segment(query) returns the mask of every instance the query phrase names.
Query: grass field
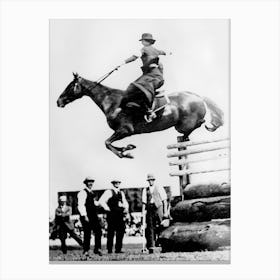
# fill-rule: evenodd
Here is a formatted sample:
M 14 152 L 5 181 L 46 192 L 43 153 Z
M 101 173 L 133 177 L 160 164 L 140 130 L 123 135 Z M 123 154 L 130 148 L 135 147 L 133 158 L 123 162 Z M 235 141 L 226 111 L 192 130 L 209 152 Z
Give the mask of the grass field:
M 138 262 L 147 262 L 151 261 L 153 262 L 172 261 L 190 263 L 196 262 L 219 263 L 230 263 L 230 247 L 222 248 L 221 250 L 215 251 L 189 252 L 175 252 L 161 253 L 159 248 L 156 249 L 154 254 L 142 253 L 141 250 L 141 244 L 124 244 L 124 249 L 123 247 L 124 254 L 115 254 L 117 253 L 107 254 L 104 244 L 102 247 L 103 256 L 99 256 L 94 254 L 91 249 L 89 258 L 85 260 L 82 259 L 82 249 L 73 246 L 69 247 L 67 254 L 64 257 L 61 251 L 59 246 L 50 246 L 49 257 L 50 263 L 55 262 L 55 263 L 72 262 Z

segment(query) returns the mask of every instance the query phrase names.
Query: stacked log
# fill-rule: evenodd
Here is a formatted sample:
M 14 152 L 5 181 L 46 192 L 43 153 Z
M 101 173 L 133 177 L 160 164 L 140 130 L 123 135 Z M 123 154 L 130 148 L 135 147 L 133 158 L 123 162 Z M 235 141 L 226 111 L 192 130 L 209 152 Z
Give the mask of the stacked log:
M 167 252 L 172 251 L 172 252 L 185 251 L 189 252 L 193 251 L 206 250 L 216 250 L 220 247 L 230 245 L 230 219 L 224 220 L 213 220 L 208 222 L 204 222 L 184 223 L 177 222 L 163 231 L 160 237 L 160 242 L 163 252 Z
M 191 222 L 210 221 L 211 219 L 215 219 L 230 218 L 230 196 L 221 196 L 219 197 L 200 198 L 189 200 L 185 200 L 177 204 L 171 211 L 171 215 L 174 221 L 185 222 Z
M 230 184 L 226 183 L 220 183 L 222 184 L 216 183 L 210 183 L 208 184 L 191 184 L 187 185 L 183 192 L 184 196 L 184 199 L 191 199 L 208 197 L 225 196 L 230 195 Z
M 163 251 L 188 251 L 211 250 L 215 250 L 220 247 L 230 245 L 230 185 L 226 183 L 219 184 L 215 183 L 210 184 L 190 184 L 185 188 L 183 192 L 185 200 L 178 202 L 171 210 L 171 215 L 173 219 L 173 224 L 162 232 L 159 239 Z

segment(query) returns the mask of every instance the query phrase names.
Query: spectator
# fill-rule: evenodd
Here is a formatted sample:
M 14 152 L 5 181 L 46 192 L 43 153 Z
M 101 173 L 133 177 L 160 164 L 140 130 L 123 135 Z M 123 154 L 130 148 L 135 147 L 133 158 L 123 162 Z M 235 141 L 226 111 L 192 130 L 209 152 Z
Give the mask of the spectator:
M 98 206 L 97 198 L 93 191 L 93 185 L 95 181 L 93 178 L 88 177 L 82 182 L 85 184 L 85 188 L 78 193 L 78 209 L 80 213 L 80 218 L 83 228 L 84 234 L 83 251 L 83 255 L 86 259 L 89 256 L 91 233 L 93 231 L 95 235 L 95 242 L 94 253 L 102 257 L 101 246 L 101 238 L 102 234 L 101 227 L 97 212 Z
M 66 243 L 67 233 L 69 233 L 72 238 L 77 241 L 78 244 L 82 246 L 84 244 L 83 243 L 80 237 L 76 234 L 74 230 L 74 226 L 71 220 L 70 221 L 70 217 L 72 213 L 72 208 L 66 204 L 67 200 L 67 198 L 65 195 L 61 195 L 58 200 L 59 205 L 56 209 L 55 213 L 55 217 L 53 229 L 51 235 L 51 239 L 55 239 L 57 235 L 61 241 L 61 249 L 64 255 L 65 254 L 67 253 L 67 248 Z
M 148 174 L 147 179 L 149 185 L 143 189 L 142 198 L 143 207 L 147 209 L 144 212 L 146 216 L 146 227 L 145 232 L 146 242 L 146 246 L 149 251 L 149 253 L 153 253 L 155 247 L 157 236 L 159 233 L 160 224 L 161 224 L 163 220 L 168 218 L 167 207 L 167 196 L 166 192 L 163 187 L 158 186 L 154 184 L 155 178 L 153 174 Z
M 107 225 L 108 223 L 107 232 L 107 249 L 109 254 L 112 253 L 113 245 L 113 240 L 116 232 L 116 236 L 115 253 L 123 253 L 122 248 L 123 238 L 125 230 L 125 215 L 128 211 L 129 206 L 125 196 L 124 192 L 119 189 L 121 182 L 122 181 L 116 180 L 111 181 L 113 186 L 112 189 L 109 189 L 104 192 L 99 201 L 100 205 L 107 211 Z

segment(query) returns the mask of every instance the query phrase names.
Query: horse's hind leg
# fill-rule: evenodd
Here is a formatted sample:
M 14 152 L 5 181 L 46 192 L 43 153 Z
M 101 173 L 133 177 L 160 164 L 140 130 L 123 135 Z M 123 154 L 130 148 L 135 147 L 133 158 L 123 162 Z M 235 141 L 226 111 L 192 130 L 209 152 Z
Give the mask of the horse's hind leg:
M 125 151 L 131 150 L 136 148 L 136 146 L 131 144 L 130 144 L 125 147 L 117 147 L 111 144 L 114 142 L 122 139 L 132 134 L 127 131 L 128 130 L 123 129 L 121 130 L 117 130 L 112 136 L 108 138 L 105 142 L 106 147 L 119 157 L 122 158 L 124 157 L 129 158 L 133 158 L 133 156 L 129 153 L 124 154 Z
M 115 132 L 114 134 L 105 141 L 105 144 L 106 148 L 110 150 L 119 157 L 122 158 L 122 152 L 116 147 L 111 144 L 111 143 L 117 139 L 117 136 Z
M 185 119 L 181 120 L 179 124 L 174 126 L 176 127 L 175 128 L 178 132 L 183 134 L 187 142 L 187 138 L 188 139 L 190 134 L 196 129 L 200 127 L 205 121 L 203 118 L 199 118 L 199 120 L 196 116 L 195 118 L 186 117 Z

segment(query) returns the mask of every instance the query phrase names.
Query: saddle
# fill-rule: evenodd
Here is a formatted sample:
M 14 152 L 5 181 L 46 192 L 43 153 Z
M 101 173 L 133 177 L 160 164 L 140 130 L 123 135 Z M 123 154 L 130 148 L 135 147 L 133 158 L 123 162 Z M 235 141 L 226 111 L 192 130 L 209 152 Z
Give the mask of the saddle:
M 166 105 L 170 103 L 169 97 L 163 92 L 165 91 L 156 91 L 156 93 L 152 106 L 153 113 L 154 112 L 158 114 L 161 112 L 162 112 Z M 141 105 L 135 102 L 128 102 L 126 105 L 127 108 L 131 108 L 140 109 L 143 107 Z

